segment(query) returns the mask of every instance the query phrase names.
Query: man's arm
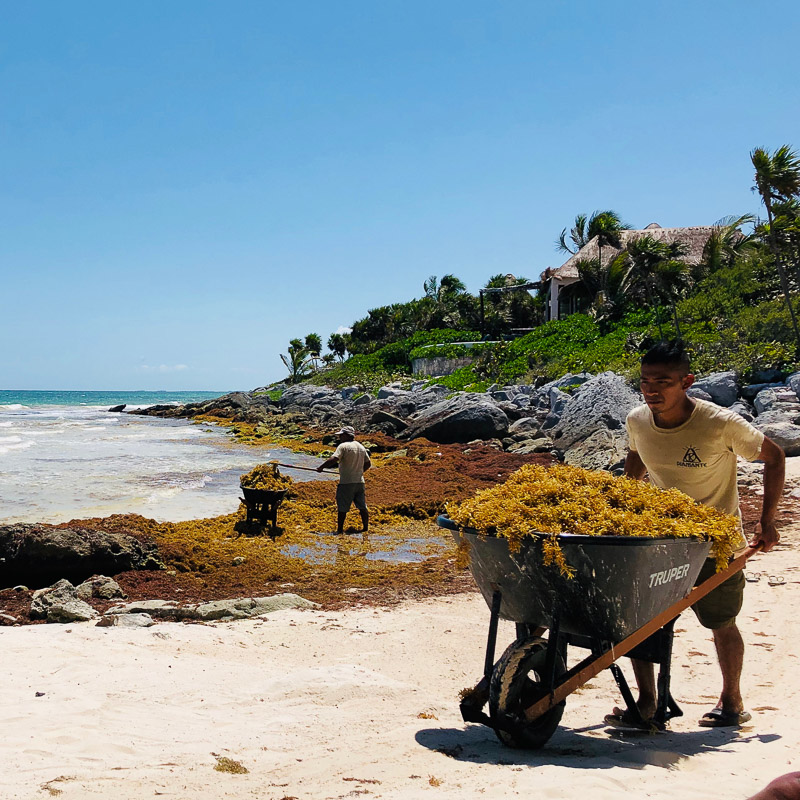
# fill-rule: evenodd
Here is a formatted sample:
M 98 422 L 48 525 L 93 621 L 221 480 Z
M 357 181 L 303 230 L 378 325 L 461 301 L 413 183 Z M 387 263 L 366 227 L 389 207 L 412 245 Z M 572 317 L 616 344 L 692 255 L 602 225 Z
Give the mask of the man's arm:
M 643 480 L 647 471 L 646 467 L 638 452 L 633 450 L 628 450 L 625 461 L 624 468 L 624 475 L 633 479 Z
M 321 472 L 325 469 L 330 468 L 334 468 L 338 466 L 338 457 L 332 456 L 325 461 L 319 466 L 317 467 L 316 471 Z
M 785 472 L 785 455 L 783 449 L 765 436 L 758 459 L 764 462 L 763 483 L 763 498 L 760 522 L 756 532 L 750 542 L 750 546 L 755 546 L 759 543 L 763 543 L 763 552 L 768 552 L 778 543 L 780 536 L 774 522 L 777 507 L 783 492 Z

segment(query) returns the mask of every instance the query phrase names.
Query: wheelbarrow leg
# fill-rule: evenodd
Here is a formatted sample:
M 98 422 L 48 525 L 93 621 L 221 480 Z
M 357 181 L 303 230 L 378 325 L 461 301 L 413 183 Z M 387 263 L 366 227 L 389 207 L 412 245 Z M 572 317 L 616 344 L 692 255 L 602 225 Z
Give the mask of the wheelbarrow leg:
M 493 594 L 490 610 L 490 618 L 484 665 L 484 675 L 476 686 L 462 695 L 459 707 L 463 721 L 491 725 L 491 719 L 482 711 L 489 698 L 489 687 L 494 665 L 495 652 L 500 610 L 502 603 L 502 593 L 496 590 Z
M 662 628 L 663 639 L 662 646 L 662 658 L 658 678 L 658 705 L 655 717 L 656 722 L 663 724 L 673 717 L 683 716 L 683 713 L 671 694 L 670 686 L 671 678 L 671 664 L 674 633 L 674 625 L 676 620 L 672 620 Z
M 657 692 L 656 710 L 651 720 L 657 728 L 663 729 L 668 719 L 684 714 L 672 696 L 670 691 L 673 632 L 675 620 L 672 620 L 627 654 L 632 658 L 658 665 Z M 612 664 L 609 668 L 612 672 L 626 706 L 627 712 L 634 721 L 645 726 L 648 721 L 644 720 L 622 671 L 617 664 Z

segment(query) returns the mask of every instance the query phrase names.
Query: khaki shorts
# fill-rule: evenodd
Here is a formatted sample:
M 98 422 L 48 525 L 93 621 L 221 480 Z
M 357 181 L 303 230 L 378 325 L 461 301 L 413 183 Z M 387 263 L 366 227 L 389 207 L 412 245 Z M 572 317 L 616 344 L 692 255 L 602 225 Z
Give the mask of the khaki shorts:
M 694 604 L 692 608 L 702 626 L 708 629 L 714 630 L 732 626 L 735 622 L 736 618 L 742 607 L 745 582 L 744 572 L 740 570 Z M 715 559 L 709 558 L 705 562 L 695 583 L 695 587 L 715 574 L 716 570 Z
M 364 483 L 339 483 L 336 492 L 336 500 L 337 508 L 340 513 L 346 513 L 353 503 L 361 511 L 367 511 L 365 495 L 365 487 Z

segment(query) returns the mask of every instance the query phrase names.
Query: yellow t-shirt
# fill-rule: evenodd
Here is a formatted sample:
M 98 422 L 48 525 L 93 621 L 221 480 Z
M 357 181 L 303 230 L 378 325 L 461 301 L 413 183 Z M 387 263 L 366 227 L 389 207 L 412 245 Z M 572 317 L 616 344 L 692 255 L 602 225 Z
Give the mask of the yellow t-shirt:
M 736 516 L 742 529 L 737 480 L 737 455 L 753 462 L 758 456 L 765 436 L 736 413 L 707 401 L 696 399 L 694 411 L 686 422 L 675 428 L 660 428 L 655 425 L 652 413 L 646 405 L 637 406 L 628 415 L 626 421 L 630 449 L 637 452 L 648 470 L 650 481 L 660 488 L 677 488 L 697 501 Z M 742 534 L 740 547 L 746 543 Z

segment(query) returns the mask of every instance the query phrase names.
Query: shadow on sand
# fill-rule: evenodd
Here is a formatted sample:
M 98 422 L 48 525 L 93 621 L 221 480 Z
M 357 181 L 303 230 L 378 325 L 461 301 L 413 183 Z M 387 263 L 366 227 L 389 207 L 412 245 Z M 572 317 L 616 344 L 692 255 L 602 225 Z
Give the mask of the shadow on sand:
M 552 765 L 572 768 L 601 769 L 621 766 L 633 769 L 641 769 L 649 765 L 668 768 L 691 756 L 713 751 L 730 752 L 732 744 L 769 743 L 782 738 L 776 734 L 755 734 L 746 730 L 724 729 L 707 729 L 690 732 L 668 732 L 656 734 L 646 734 L 614 731 L 610 734 L 603 724 L 575 729 L 560 727 L 542 750 L 517 750 L 502 745 L 491 730 L 481 725 L 469 725 L 464 728 L 429 728 L 418 731 L 415 737 L 419 745 L 460 761 L 491 764 L 531 766 Z

